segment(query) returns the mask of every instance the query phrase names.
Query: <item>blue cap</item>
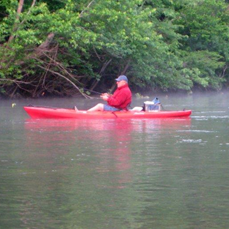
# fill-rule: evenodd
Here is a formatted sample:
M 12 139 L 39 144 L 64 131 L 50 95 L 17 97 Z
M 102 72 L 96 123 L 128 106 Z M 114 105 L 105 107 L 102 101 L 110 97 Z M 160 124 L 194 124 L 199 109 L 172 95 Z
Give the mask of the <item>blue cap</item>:
M 127 82 L 128 84 L 128 79 L 125 75 L 121 75 L 115 80 L 118 82 L 122 81 L 122 80 Z

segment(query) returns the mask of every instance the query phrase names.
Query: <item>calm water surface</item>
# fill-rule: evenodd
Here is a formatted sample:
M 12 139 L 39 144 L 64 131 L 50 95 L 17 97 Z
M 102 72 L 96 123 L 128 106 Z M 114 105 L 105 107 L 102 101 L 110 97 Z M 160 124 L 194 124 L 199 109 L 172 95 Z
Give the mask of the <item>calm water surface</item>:
M 65 99 L 0 101 L 0 228 L 21 228 L 106 229 L 139 228 L 143 229 L 156 228 L 229 228 L 229 93 L 205 94 L 185 96 L 160 96 L 165 109 L 193 109 L 192 119 L 120 120 L 31 120 L 24 111 L 22 106 L 30 104 L 64 107 L 71 107 L 77 104 L 78 108 L 88 108 L 100 100 Z M 133 105 L 141 105 L 143 100 L 135 99 Z M 18 104 L 12 109 L 12 103 Z

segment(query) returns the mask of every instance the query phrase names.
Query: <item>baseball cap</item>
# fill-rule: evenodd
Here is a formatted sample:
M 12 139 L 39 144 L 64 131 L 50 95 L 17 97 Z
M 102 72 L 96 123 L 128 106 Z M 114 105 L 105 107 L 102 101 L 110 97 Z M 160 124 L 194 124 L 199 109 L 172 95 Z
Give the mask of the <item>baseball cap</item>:
M 128 78 L 124 75 L 120 75 L 116 80 L 117 82 L 122 81 L 122 80 L 127 82 L 128 84 Z

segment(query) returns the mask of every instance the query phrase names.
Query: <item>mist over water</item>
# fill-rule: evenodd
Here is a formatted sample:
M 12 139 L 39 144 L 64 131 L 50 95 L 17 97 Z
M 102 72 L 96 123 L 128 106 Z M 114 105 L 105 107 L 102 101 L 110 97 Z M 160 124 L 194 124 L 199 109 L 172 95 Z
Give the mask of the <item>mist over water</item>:
M 76 104 L 79 109 L 87 109 L 100 101 L 99 99 L 87 100 L 75 98 L 67 99 L 12 100 L 2 100 L 0 104 L 0 204 L 0 228 L 110 228 L 229 228 L 229 137 L 229 92 L 222 93 L 202 93 L 190 95 L 162 95 L 158 96 L 165 110 L 192 109 L 193 113 L 190 119 L 119 120 L 38 120 L 30 119 L 23 109 L 24 105 L 30 104 L 60 107 L 72 107 Z M 132 106 L 141 106 L 143 101 L 153 99 L 154 95 L 148 99 L 134 99 Z M 12 109 L 12 102 L 17 104 Z

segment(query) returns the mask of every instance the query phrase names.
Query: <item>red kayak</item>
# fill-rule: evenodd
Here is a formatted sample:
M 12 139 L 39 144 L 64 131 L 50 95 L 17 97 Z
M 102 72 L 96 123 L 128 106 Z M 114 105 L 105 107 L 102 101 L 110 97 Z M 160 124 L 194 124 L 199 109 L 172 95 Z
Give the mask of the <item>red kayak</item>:
M 113 112 L 107 111 L 102 111 L 90 112 L 83 110 L 75 111 L 74 109 L 56 108 L 32 106 L 28 106 L 24 107 L 25 110 L 31 118 L 42 119 L 112 119 L 116 118 L 125 119 L 143 119 L 166 118 L 188 117 L 190 116 L 192 111 L 190 110 L 168 111 L 151 111 L 147 112 L 143 111 L 137 112 L 139 111 L 117 111 Z

